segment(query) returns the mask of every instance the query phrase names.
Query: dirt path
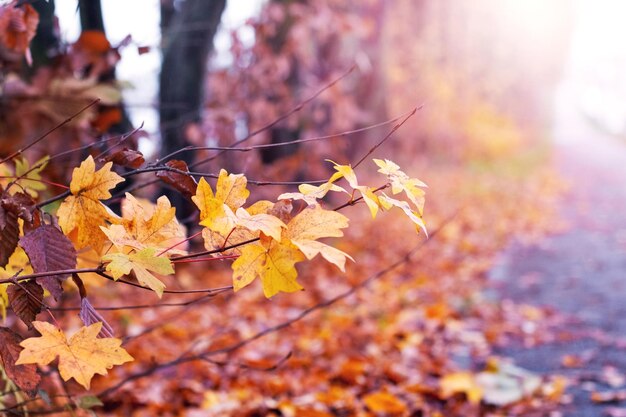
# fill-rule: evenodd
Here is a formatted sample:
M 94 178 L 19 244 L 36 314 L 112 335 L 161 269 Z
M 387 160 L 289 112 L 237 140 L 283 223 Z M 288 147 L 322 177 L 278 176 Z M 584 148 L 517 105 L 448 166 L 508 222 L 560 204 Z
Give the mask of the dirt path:
M 559 206 L 559 213 L 569 225 L 567 232 L 547 238 L 540 245 L 525 247 L 514 243 L 503 255 L 499 264 L 492 272 L 492 277 L 502 296 L 518 302 L 551 307 L 568 315 L 571 323 L 564 330 L 577 336 L 572 340 L 563 340 L 529 349 L 518 346 L 507 347 L 500 353 L 513 357 L 521 367 L 543 373 L 555 373 L 567 375 L 574 380 L 573 403 L 561 409 L 564 416 L 593 416 L 608 415 L 618 407 L 626 413 L 626 402 L 595 404 L 591 401 L 591 393 L 624 390 L 624 376 L 626 372 L 626 144 L 596 132 L 572 106 L 573 99 L 562 93 L 555 125 L 555 162 L 560 172 L 572 187 Z M 567 358 L 582 362 L 579 367 L 564 367 L 563 362 L 564 355 L 574 355 Z

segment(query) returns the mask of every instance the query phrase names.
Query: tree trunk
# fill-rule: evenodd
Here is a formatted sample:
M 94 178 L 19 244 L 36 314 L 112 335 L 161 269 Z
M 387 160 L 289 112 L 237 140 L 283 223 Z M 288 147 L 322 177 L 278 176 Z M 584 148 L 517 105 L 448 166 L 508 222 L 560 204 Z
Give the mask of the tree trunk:
M 188 145 L 185 135 L 185 126 L 200 121 L 207 61 L 213 45 L 213 39 L 219 25 L 227 0 L 185 0 L 178 11 L 174 11 L 172 2 L 164 1 L 161 6 L 163 39 L 163 56 L 159 90 L 161 143 L 162 155 L 166 155 Z M 165 190 L 166 194 L 177 208 L 179 213 L 179 218 L 185 218 L 193 212 L 190 207 L 180 194 Z M 179 156 L 189 164 L 192 160 L 190 152 Z

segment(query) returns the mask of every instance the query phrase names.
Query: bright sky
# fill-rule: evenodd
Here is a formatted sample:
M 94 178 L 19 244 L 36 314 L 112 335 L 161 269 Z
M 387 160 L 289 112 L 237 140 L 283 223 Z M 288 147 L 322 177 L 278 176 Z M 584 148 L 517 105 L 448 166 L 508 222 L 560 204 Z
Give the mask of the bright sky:
M 626 0 L 571 0 L 576 2 L 576 26 L 572 41 L 571 58 L 566 72 L 569 88 L 574 89 L 576 100 L 585 112 L 599 118 L 611 130 L 626 133 L 626 42 Z M 157 133 L 158 120 L 154 107 L 160 58 L 158 49 L 159 39 L 159 0 L 107 0 L 102 2 L 107 35 L 114 45 L 130 33 L 137 45 L 154 46 L 150 53 L 139 56 L 134 47 L 128 47 L 122 53 L 122 59 L 118 67 L 118 79 L 131 83 L 133 89 L 126 92 L 126 101 L 135 125 L 144 122 L 147 131 Z M 216 65 L 228 65 L 229 30 L 236 28 L 248 18 L 257 15 L 263 0 L 233 0 L 227 2 L 227 8 L 222 21 L 222 29 L 215 39 L 217 54 Z M 56 6 L 64 39 L 72 41 L 77 38 L 80 30 L 76 8 L 77 0 L 56 0 Z M 543 9 L 541 5 L 544 0 L 505 0 L 523 2 L 519 17 L 532 29 L 532 22 L 540 23 Z M 242 33 L 252 42 L 252 33 Z M 520 10 L 519 2 L 515 10 Z

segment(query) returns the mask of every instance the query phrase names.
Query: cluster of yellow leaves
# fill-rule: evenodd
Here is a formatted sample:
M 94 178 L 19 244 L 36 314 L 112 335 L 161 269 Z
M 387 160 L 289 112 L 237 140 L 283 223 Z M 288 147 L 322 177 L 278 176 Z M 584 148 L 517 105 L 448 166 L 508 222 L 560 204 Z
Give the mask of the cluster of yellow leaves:
M 246 178 L 242 175 L 229 174 L 222 169 L 217 180 L 215 193 L 203 177 L 200 181 L 193 200 L 200 210 L 200 225 L 204 226 L 203 236 L 207 250 L 217 253 L 240 255 L 232 264 L 234 289 L 237 291 L 247 286 L 257 278 L 261 280 L 265 296 L 269 298 L 280 292 L 293 292 L 303 288 L 297 281 L 296 263 L 321 255 L 326 260 L 345 272 L 346 259 L 353 260 L 347 253 L 322 242 L 318 239 L 344 236 L 342 230 L 348 226 L 348 218 L 335 211 L 323 209 L 318 201 L 331 191 L 354 195 L 334 183 L 344 177 L 353 190 L 360 192 L 374 218 L 379 209 L 388 210 L 393 207 L 400 207 L 417 226 L 426 231 L 422 218 L 424 199 L 423 182 L 410 178 L 391 161 L 374 160 L 386 177 L 393 195 L 404 192 L 409 202 L 398 200 L 383 193 L 379 196 L 376 188 L 359 185 L 355 172 L 349 165 L 334 165 L 336 172 L 324 185 L 301 184 L 298 193 L 286 193 L 279 196 L 279 202 L 259 201 L 246 208 L 243 207 L 249 195 Z M 284 200 L 304 200 L 308 207 L 291 217 L 291 205 Z M 230 246 L 235 246 L 231 251 L 226 251 Z
M 91 380 L 95 374 L 105 375 L 112 366 L 121 364 L 134 360 L 121 346 L 121 340 L 113 338 L 96 338 L 102 327 L 101 321 L 82 328 L 68 340 L 63 332 L 52 324 L 45 322 L 35 321 L 31 323 L 42 336 L 26 339 L 20 343 L 23 348 L 17 361 L 17 365 L 34 363 L 43 365 L 50 364 L 58 355 L 59 359 L 59 371 L 62 378 L 66 381 L 72 378 L 89 390 Z
M 343 235 L 341 229 L 348 226 L 348 219 L 340 213 L 322 209 L 319 205 L 307 208 L 291 219 L 291 206 L 282 202 L 259 201 L 247 208 L 243 207 L 249 195 L 246 178 L 242 175 L 229 174 L 222 169 L 217 180 L 215 194 L 204 178 L 200 179 L 196 194 L 192 199 L 200 210 L 200 225 L 204 226 L 203 235 L 207 249 L 219 251 L 227 246 L 252 241 L 232 252 L 240 256 L 232 265 L 234 289 L 238 291 L 253 282 L 256 278 L 260 278 L 265 296 L 269 298 L 281 291 L 292 292 L 303 289 L 298 282 L 295 264 L 305 259 L 311 259 L 319 254 L 344 271 L 346 258 L 351 258 L 343 252 L 316 240 L 325 237 L 339 237 Z
M 101 257 L 104 262 L 108 262 L 106 269 L 116 280 L 133 272 L 139 283 L 155 291 L 158 296 L 162 296 L 165 285 L 152 272 L 163 275 L 174 275 L 174 269 L 168 256 L 187 253 L 181 246 L 186 240 L 186 232 L 184 227 L 179 224 L 175 216 L 175 210 L 165 196 L 160 197 L 155 205 L 146 200 L 140 200 L 127 193 L 126 198 L 122 203 L 122 216 L 119 224 L 113 224 L 107 227 L 99 227 L 113 245 L 114 252 Z
M 377 216 L 379 209 L 386 210 L 396 207 L 402 210 L 405 214 L 419 229 L 427 233 L 425 225 L 422 218 L 425 199 L 425 190 L 426 184 L 415 178 L 411 178 L 401 170 L 399 166 L 390 160 L 374 159 L 375 164 L 379 167 L 378 172 L 386 176 L 392 195 L 404 193 L 408 201 L 401 200 L 391 197 L 384 192 L 377 194 L 381 187 L 378 188 L 360 185 L 353 169 L 350 165 L 341 165 L 333 162 L 336 171 L 327 182 L 319 186 L 314 186 L 307 184 L 299 185 L 299 193 L 284 193 L 278 199 L 284 198 L 298 200 L 303 200 L 310 205 L 314 205 L 330 191 L 346 193 L 352 196 L 357 190 L 368 207 L 373 219 Z M 345 179 L 353 191 L 352 193 L 334 183 L 341 178 Z
M 109 162 L 96 171 L 94 159 L 90 155 L 78 168 L 74 169 L 70 186 L 71 196 L 67 197 L 58 210 L 59 223 L 63 230 L 73 241 L 77 249 L 90 247 L 99 253 L 106 244 L 110 243 L 112 247 L 107 246 L 108 253 L 100 258 L 106 265 L 106 269 L 116 280 L 133 272 L 139 283 L 155 291 L 160 298 L 165 286 L 152 272 L 165 275 L 174 274 L 174 269 L 167 255 L 184 254 L 185 250 L 179 246 L 186 238 L 185 228 L 179 224 L 175 216 L 175 210 L 165 196 L 160 197 L 155 205 L 146 200 L 138 199 L 127 193 L 121 205 L 122 209 L 121 218 L 112 212 L 100 201 L 111 197 L 110 190 L 124 179 L 110 170 L 113 163 Z

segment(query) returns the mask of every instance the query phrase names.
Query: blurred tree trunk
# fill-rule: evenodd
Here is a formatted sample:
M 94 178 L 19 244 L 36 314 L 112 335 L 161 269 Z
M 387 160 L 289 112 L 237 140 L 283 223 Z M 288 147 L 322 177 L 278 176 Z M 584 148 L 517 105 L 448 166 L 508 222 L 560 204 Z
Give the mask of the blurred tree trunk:
M 96 31 L 101 32 L 106 35 L 102 10 L 101 0 L 79 0 L 78 5 L 82 32 L 89 31 Z M 100 106 L 101 108 L 118 108 L 121 114 L 121 120 L 109 128 L 108 131 L 115 134 L 123 134 L 133 129 L 133 125 L 122 101 L 117 106 Z M 101 76 L 99 81 L 108 82 L 114 82 L 116 79 L 115 67 L 111 71 Z
M 104 22 L 102 12 L 101 4 L 100 0 L 79 0 L 79 12 L 82 31 L 91 30 L 95 30 L 105 32 Z
M 166 155 L 190 144 L 185 135 L 185 128 L 190 124 L 200 121 L 205 86 L 204 82 L 208 57 L 213 45 L 213 40 L 226 4 L 226 0 L 186 0 L 175 9 L 173 0 L 162 0 L 161 5 L 161 24 L 163 47 L 163 58 L 159 82 L 160 86 L 159 95 L 160 106 L 161 154 Z M 180 218 L 184 219 L 194 211 L 179 193 L 163 190 L 177 208 Z M 179 156 L 189 164 L 192 160 L 192 153 L 185 153 Z
M 294 22 L 292 17 L 289 12 L 289 5 L 293 3 L 306 3 L 308 0 L 272 0 L 272 2 L 281 5 L 285 10 L 285 17 L 276 32 L 275 36 L 271 37 L 267 40 L 272 50 L 276 54 L 280 54 L 286 42 Z M 273 127 L 269 132 L 271 144 L 284 143 L 298 139 L 302 130 L 298 127 L 291 127 L 285 122 Z M 277 160 L 295 154 L 299 147 L 297 143 L 289 145 L 262 149 L 260 152 L 261 159 L 264 164 L 270 164 Z M 292 93 L 291 97 L 298 97 L 297 90 L 300 85 L 300 79 L 298 71 L 298 60 L 292 55 L 290 65 L 290 72 L 286 81 Z
M 31 52 L 33 61 L 32 66 L 24 66 L 28 76 L 32 76 L 38 68 L 49 65 L 51 61 L 58 54 L 59 46 L 59 40 L 55 28 L 55 0 L 49 0 L 48 2 L 40 1 L 32 3 L 39 16 L 39 23 L 37 27 L 36 34 L 30 45 Z

